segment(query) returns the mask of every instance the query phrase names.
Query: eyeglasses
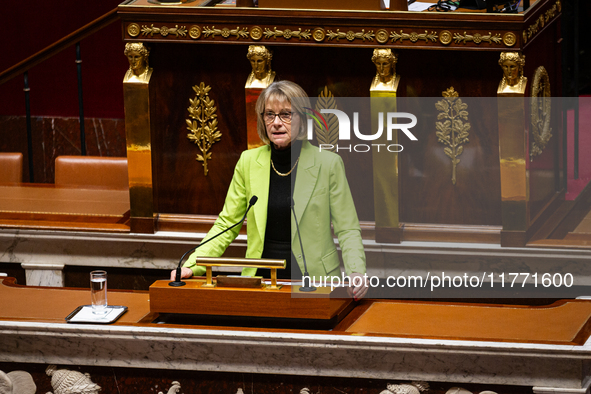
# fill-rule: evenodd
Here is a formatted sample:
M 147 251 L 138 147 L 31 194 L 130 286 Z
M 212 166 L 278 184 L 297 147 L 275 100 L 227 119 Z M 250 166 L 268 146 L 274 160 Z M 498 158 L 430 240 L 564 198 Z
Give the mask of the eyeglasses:
M 267 111 L 261 114 L 264 120 L 267 124 L 273 123 L 274 122 L 276 117 L 278 116 L 280 120 L 284 123 L 291 123 L 292 117 L 292 112 L 288 111 L 283 111 L 278 114 L 275 113 L 271 111 Z

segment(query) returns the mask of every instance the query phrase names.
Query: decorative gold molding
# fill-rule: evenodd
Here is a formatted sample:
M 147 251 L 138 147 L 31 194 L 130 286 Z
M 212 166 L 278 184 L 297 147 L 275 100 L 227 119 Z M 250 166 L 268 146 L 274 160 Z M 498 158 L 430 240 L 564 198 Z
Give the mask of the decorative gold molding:
M 468 34 L 464 31 L 463 35 L 459 33 L 454 33 L 454 41 L 457 43 L 462 43 L 466 44 L 468 42 L 474 42 L 475 44 L 479 44 L 483 42 L 486 42 L 490 44 L 499 44 L 502 42 L 501 35 L 497 33 L 497 34 L 493 35 L 490 32 L 486 35 L 481 35 L 480 33 Z
M 550 126 L 551 122 L 551 87 L 548 73 L 544 67 L 540 66 L 535 71 L 532 85 L 531 102 L 530 110 L 531 114 L 531 122 L 533 139 L 531 144 L 530 157 L 530 161 L 534 161 L 534 157 L 541 154 L 552 136 L 552 130 Z
M 491 44 L 503 44 L 508 47 L 514 46 L 517 42 L 517 36 L 514 32 L 496 33 L 469 33 L 465 31 L 461 33 L 453 33 L 448 30 L 426 30 L 422 33 L 412 31 L 379 29 L 375 31 L 363 29 L 359 31 L 350 30 L 344 31 L 319 27 L 312 29 L 306 29 L 298 26 L 297 30 L 256 26 L 250 27 L 201 27 L 193 24 L 188 31 L 184 26 L 175 25 L 172 29 L 166 26 L 157 27 L 153 25 L 142 25 L 141 34 L 147 36 L 160 35 L 164 37 L 171 35 L 178 37 L 188 37 L 194 40 L 201 38 L 213 38 L 220 36 L 224 38 L 249 39 L 253 41 L 282 39 L 287 40 L 294 38 L 301 40 L 313 40 L 317 42 L 331 41 L 345 44 L 359 40 L 366 42 L 376 41 L 381 44 L 392 43 L 403 43 L 407 41 L 414 43 L 421 41 L 428 43 L 439 43 L 444 46 L 452 44 L 466 44 L 470 42 L 478 45 L 484 42 Z M 543 24 L 555 17 L 560 7 L 556 5 L 538 18 L 535 23 L 522 32 L 524 43 L 540 29 Z M 130 23 L 126 29 L 130 37 L 135 37 L 140 34 L 140 29 L 138 23 Z
M 413 32 L 409 33 L 405 33 L 401 29 L 399 34 L 395 30 L 389 36 L 393 43 L 400 39 L 400 43 L 404 40 L 409 40 L 414 43 L 420 40 L 423 40 L 428 43 L 430 39 L 433 43 L 437 41 L 438 37 L 437 32 L 433 31 L 429 34 L 427 30 L 425 30 L 425 33 L 419 33 Z
M 557 0 L 555 4 L 538 17 L 535 22 L 528 26 L 526 30 L 524 30 L 523 35 L 524 39 L 524 43 L 529 39 L 539 32 L 545 25 L 553 19 L 560 13 L 562 8 L 561 1 Z
M 193 86 L 196 96 L 194 100 L 189 99 L 191 105 L 188 108 L 190 119 L 186 119 L 187 129 L 191 132 L 186 136 L 199 147 L 201 154 L 197 154 L 196 160 L 203 162 L 204 174 L 206 177 L 208 173 L 208 166 L 207 161 L 212 158 L 212 153 L 209 151 L 215 142 L 219 141 L 222 135 L 217 126 L 218 124 L 215 103 L 209 96 L 210 87 L 201 82 L 199 86 Z
M 264 29 L 264 34 L 266 39 L 272 38 L 277 39 L 277 37 L 282 37 L 287 40 L 292 39 L 290 38 L 295 37 L 300 40 L 304 39 L 309 40 L 312 36 L 310 29 L 303 31 L 300 27 L 298 31 L 293 31 L 289 29 L 279 30 L 275 26 L 273 30 L 267 28 Z
M 460 161 L 458 156 L 462 154 L 464 148 L 462 144 L 469 142 L 468 135 L 471 124 L 462 120 L 468 120 L 467 104 L 463 103 L 458 94 L 453 87 L 451 87 L 442 93 L 444 100 L 441 100 L 436 103 L 436 109 L 440 111 L 438 115 L 437 119 L 444 120 L 443 122 L 436 122 L 436 135 L 440 143 L 448 146 L 444 148 L 444 152 L 452 161 L 452 182 L 454 186 L 457 180 L 456 173 L 456 166 Z
M 375 36 L 372 30 L 365 32 L 365 29 L 362 29 L 361 32 L 355 32 L 351 30 L 346 32 L 342 32 L 338 28 L 335 33 L 331 30 L 328 30 L 327 35 L 329 41 L 335 39 L 338 41 L 342 38 L 346 38 L 349 41 L 353 41 L 356 39 L 361 39 L 364 41 L 372 41 Z
M 234 29 L 230 29 L 225 27 L 221 29 L 217 29 L 213 25 L 211 29 L 207 26 L 202 31 L 204 37 L 207 38 L 211 36 L 213 38 L 218 35 L 220 35 L 224 38 L 229 38 L 230 36 L 234 36 L 238 39 L 243 38 L 248 38 L 249 36 L 248 28 L 244 27 L 244 28 L 237 27 Z
M 163 38 L 169 35 L 173 35 L 177 37 L 181 36 L 182 37 L 186 36 L 187 32 L 185 26 L 178 27 L 176 24 L 174 28 L 168 28 L 167 26 L 163 26 L 159 28 L 154 26 L 152 23 L 151 26 L 143 25 L 141 29 L 142 35 L 146 36 L 147 35 L 153 36 L 155 34 L 160 34 Z
M 334 147 L 330 151 L 335 151 L 339 140 L 339 128 L 337 116 L 333 114 L 323 114 L 328 126 L 328 130 L 317 123 L 314 124 L 315 134 L 319 144 L 326 144 Z M 334 96 L 326 85 L 320 94 L 315 106 L 315 110 L 319 112 L 323 109 L 337 109 L 337 105 Z

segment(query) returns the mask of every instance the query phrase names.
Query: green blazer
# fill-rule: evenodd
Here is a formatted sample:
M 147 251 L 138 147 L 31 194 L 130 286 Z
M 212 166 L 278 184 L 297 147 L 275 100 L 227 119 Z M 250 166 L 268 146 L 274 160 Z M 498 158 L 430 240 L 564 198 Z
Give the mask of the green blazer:
M 340 276 L 339 259 L 331 229 L 332 224 L 341 248 L 346 274 L 366 272 L 365 254 L 362 244 L 360 226 L 346 176 L 342 159 L 336 154 L 318 149 L 307 141 L 303 141 L 294 190 L 295 211 L 298 221 L 310 277 Z M 247 258 L 261 258 L 263 251 L 267 218 L 267 210 L 271 167 L 270 162 L 271 150 L 268 145 L 243 152 L 238 162 L 228 191 L 223 209 L 213 226 L 204 239 L 208 239 L 241 220 L 252 196 L 256 195 L 259 199 L 247 215 Z M 183 266 L 192 268 L 194 275 L 204 275 L 205 269 L 195 264 L 196 256 L 220 257 L 239 232 L 238 226 L 194 252 Z M 293 215 L 291 216 L 292 250 L 302 272 L 304 272 L 303 260 Z M 256 268 L 244 268 L 242 274 L 253 276 L 256 272 Z

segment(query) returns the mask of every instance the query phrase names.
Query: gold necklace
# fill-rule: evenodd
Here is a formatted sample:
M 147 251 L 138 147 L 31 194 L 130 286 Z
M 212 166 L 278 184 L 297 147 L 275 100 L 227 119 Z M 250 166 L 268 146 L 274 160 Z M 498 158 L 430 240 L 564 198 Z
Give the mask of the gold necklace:
M 290 175 L 291 173 L 296 167 L 299 161 L 299 157 L 298 157 L 294 165 L 289 172 L 285 173 L 282 173 L 278 171 L 275 167 L 273 162 L 271 158 L 272 169 L 280 176 L 284 176 L 283 177 Z

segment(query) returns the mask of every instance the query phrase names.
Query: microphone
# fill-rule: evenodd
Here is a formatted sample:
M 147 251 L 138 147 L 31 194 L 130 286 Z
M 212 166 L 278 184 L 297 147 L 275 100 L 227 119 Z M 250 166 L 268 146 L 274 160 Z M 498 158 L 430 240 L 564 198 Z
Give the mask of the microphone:
M 209 242 L 233 228 L 240 224 L 242 224 L 246 218 L 247 215 L 252 206 L 254 206 L 258 199 L 258 196 L 254 196 L 250 199 L 249 204 L 243 217 L 240 221 L 231 226 L 207 240 L 203 241 L 198 245 L 192 248 L 183 254 L 179 262 L 178 266 L 176 270 L 176 274 L 175 281 L 170 282 L 169 286 L 177 287 L 184 286 L 186 283 L 181 280 L 181 265 L 184 259 L 187 255 L 203 245 Z
M 312 292 L 317 290 L 317 288 L 310 285 L 310 280 L 305 256 L 303 246 L 296 214 L 294 208 L 295 202 L 292 196 L 291 199 L 291 208 L 295 222 L 302 255 L 304 265 L 303 282 L 303 286 L 299 288 L 299 291 L 304 292 Z

